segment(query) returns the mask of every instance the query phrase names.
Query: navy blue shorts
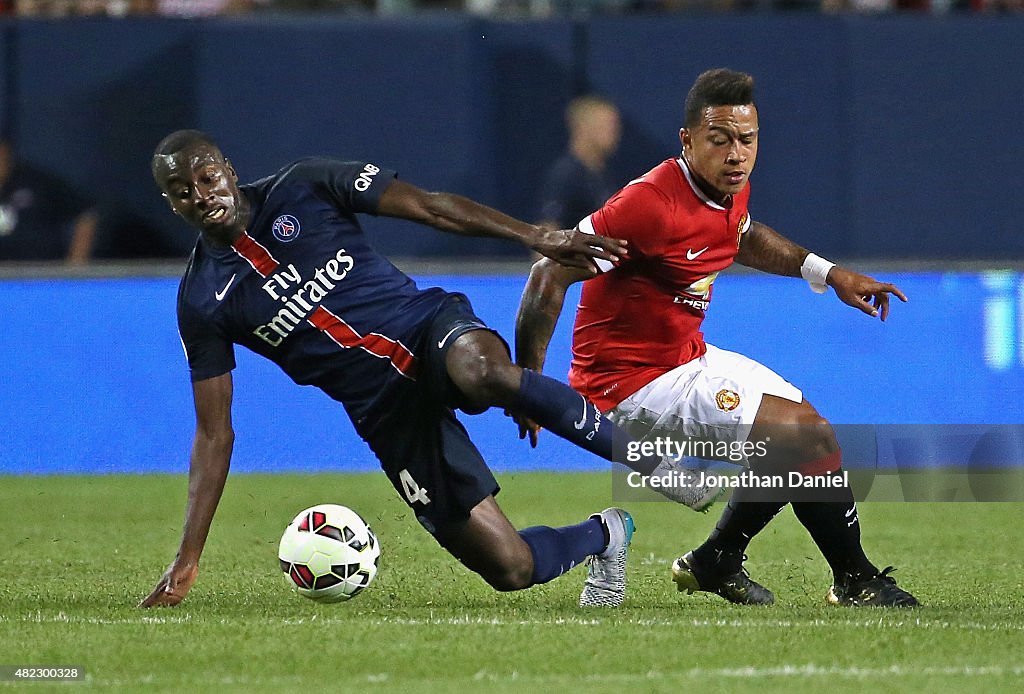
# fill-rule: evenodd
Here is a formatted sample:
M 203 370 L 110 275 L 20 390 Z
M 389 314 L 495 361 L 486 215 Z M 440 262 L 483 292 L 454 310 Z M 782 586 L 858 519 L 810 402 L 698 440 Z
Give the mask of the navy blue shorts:
M 405 389 L 393 408 L 380 420 L 366 439 L 393 485 L 424 527 L 433 534 L 450 524 L 465 520 L 473 508 L 488 496 L 498 494 L 500 487 L 454 411 L 460 404 L 461 396 L 448 375 L 445 361 L 448 350 L 458 337 L 467 332 L 483 329 L 494 332 L 475 315 L 467 297 L 454 293 L 437 312 L 425 337 L 426 341 L 416 352 L 421 361 L 417 380 Z

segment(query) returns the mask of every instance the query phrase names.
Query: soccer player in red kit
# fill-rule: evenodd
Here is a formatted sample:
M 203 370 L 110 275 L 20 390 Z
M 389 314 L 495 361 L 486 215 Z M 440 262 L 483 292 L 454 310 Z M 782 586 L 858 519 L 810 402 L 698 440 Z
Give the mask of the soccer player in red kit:
M 793 385 L 753 359 L 706 344 L 700 329 L 718 274 L 734 262 L 775 274 L 805 278 L 819 294 L 831 286 L 840 300 L 872 316 L 887 318 L 890 294 L 907 299 L 897 287 L 835 265 L 807 251 L 749 216 L 749 178 L 757 156 L 758 120 L 751 75 L 718 68 L 701 74 L 687 95 L 681 153 L 628 184 L 600 209 L 578 223 L 580 231 L 629 241 L 631 257 L 617 264 L 597 260 L 601 274 L 596 277 L 543 260 L 534 265 L 517 318 L 517 364 L 540 371 L 568 284 L 586 279 L 575 322 L 570 384 L 633 436 L 647 440 L 671 435 L 732 446 L 770 439 L 763 456 L 743 455 L 752 471 L 797 471 L 807 476 L 834 475 L 841 470 L 841 452 L 831 427 Z M 771 604 L 773 593 L 750 578 L 743 566 L 748 543 L 788 502 L 827 560 L 835 577 L 827 601 L 844 605 L 916 606 L 917 600 L 868 560 L 860 544 L 860 527 L 852 491 L 846 485 L 809 499 L 790 491 L 765 495 L 762 490 L 737 487 L 708 541 L 674 561 L 671 572 L 679 590 L 712 592 L 738 604 Z M 536 446 L 537 425 L 520 418 L 521 431 Z

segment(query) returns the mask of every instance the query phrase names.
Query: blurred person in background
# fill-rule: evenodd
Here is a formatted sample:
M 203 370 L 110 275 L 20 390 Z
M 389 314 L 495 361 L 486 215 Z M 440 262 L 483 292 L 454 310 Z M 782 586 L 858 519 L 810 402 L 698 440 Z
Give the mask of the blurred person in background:
M 57 18 L 77 16 L 106 16 L 119 17 L 131 14 L 151 14 L 154 9 L 156 0 L 18 0 L 12 3 L 18 16 L 27 17 L 44 17 Z
M 45 260 L 65 260 L 70 264 L 85 264 L 91 257 L 96 235 L 97 215 L 92 203 L 55 176 L 31 166 L 16 158 L 12 145 L 8 140 L 0 139 L 0 261 Z
M 253 6 L 253 0 L 18 0 L 15 4 L 15 11 L 21 17 L 48 17 L 103 16 L 116 17 L 147 15 L 155 15 L 190 18 L 242 13 L 251 10 Z
M 620 182 L 613 179 L 608 170 L 608 161 L 617 149 L 621 134 L 621 119 L 618 108 L 606 98 L 596 95 L 584 95 L 572 100 L 566 110 L 566 121 L 569 133 L 569 150 L 551 166 L 544 179 L 540 220 L 541 226 L 559 229 L 574 228 L 579 221 L 600 207 L 620 187 Z
M 296 12 L 340 12 L 363 13 L 377 11 L 382 14 L 395 14 L 411 12 L 420 9 L 458 9 L 458 2 L 442 3 L 407 0 L 255 0 L 254 4 L 258 9 L 271 11 Z
M 155 0 L 156 13 L 162 16 L 183 17 L 201 17 L 243 13 L 251 10 L 253 4 L 251 0 Z

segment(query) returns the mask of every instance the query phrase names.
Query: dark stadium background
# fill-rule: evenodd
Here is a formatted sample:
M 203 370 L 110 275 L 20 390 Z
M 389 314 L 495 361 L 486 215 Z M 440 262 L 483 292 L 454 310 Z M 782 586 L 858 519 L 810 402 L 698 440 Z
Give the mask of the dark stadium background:
M 895 307 L 887 326 L 871 322 L 796 281 L 739 273 L 719 279 L 705 331 L 710 341 L 763 361 L 800 386 L 835 424 L 1019 424 L 1024 390 L 1024 244 L 1018 170 L 1024 154 L 1024 71 L 1019 70 L 1022 17 L 869 17 L 808 15 L 678 16 L 492 21 L 452 14 L 389 19 L 287 18 L 8 21 L 0 26 L 0 116 L 24 159 L 62 174 L 128 223 L 120 240 L 142 255 L 171 255 L 164 263 L 101 263 L 71 272 L 45 265 L 0 268 L 3 374 L 0 380 L 0 472 L 185 471 L 192 430 L 191 395 L 174 321 L 174 290 L 193 234 L 166 210 L 148 173 L 149 154 L 163 134 L 180 127 L 200 127 L 219 139 L 243 179 L 257 178 L 302 155 L 321 154 L 379 161 L 420 186 L 463 193 L 526 219 L 535 219 L 542 172 L 564 147 L 562 112 L 569 99 L 584 91 L 600 91 L 621 106 L 626 127 L 616 166 L 633 175 L 676 152 L 684 91 L 701 70 L 720 64 L 756 74 L 763 132 L 751 212 L 804 245 L 900 283 L 912 301 Z M 322 407 L 323 395 L 292 386 L 270 365 L 242 357 L 236 379 L 236 470 L 374 469 L 374 460 L 352 431 L 341 407 Z M 402 222 L 368 220 L 375 244 L 424 282 L 468 292 L 484 317 L 511 339 L 512 318 L 530 260 L 524 252 L 503 243 L 453 238 Z M 497 469 L 590 469 L 595 461 L 546 435 L 537 453 L 515 440 L 511 422 L 493 413 L 469 421 L 474 437 Z M 570 316 L 563 317 L 548 373 L 565 378 Z

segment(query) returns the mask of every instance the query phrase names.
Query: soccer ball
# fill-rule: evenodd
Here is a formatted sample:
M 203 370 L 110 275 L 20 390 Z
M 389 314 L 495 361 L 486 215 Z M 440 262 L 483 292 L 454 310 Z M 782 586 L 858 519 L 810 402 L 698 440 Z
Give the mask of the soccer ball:
M 331 504 L 322 504 L 301 511 L 286 528 L 279 545 L 279 560 L 286 582 L 299 594 L 318 602 L 338 602 L 350 599 L 369 586 L 377 573 L 380 548 L 378 541 L 372 530 L 358 514 L 347 507 Z

